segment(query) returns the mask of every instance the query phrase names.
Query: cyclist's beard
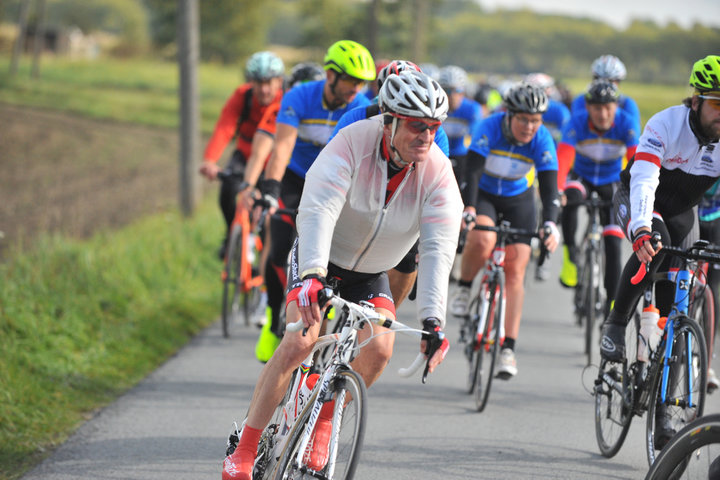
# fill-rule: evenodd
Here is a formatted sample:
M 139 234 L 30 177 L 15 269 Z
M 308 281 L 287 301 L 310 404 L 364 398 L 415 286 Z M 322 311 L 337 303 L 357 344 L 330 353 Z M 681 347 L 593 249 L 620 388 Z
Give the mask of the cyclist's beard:
M 689 124 L 692 131 L 698 140 L 699 144 L 704 146 L 709 144 L 718 142 L 718 139 L 720 127 L 716 124 L 714 130 L 712 124 L 707 126 L 702 125 L 699 112 L 701 112 L 703 99 L 700 99 L 697 110 L 690 108 L 689 119 Z

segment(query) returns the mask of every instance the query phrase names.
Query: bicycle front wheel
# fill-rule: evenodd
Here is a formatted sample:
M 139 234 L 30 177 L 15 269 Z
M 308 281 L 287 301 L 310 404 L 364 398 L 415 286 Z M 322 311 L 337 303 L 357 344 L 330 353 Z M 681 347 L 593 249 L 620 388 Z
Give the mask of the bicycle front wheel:
M 336 479 L 352 479 L 358 464 L 364 436 L 366 420 L 366 389 L 363 379 L 353 370 L 342 370 L 337 372 L 330 385 L 330 391 L 335 402 L 333 417 L 333 432 L 337 432 L 331 437 L 329 460 L 322 470 L 313 474 L 302 460 L 298 463 L 298 453 L 305 434 L 305 428 L 309 421 L 314 401 L 309 402 L 298 417 L 289 434 L 288 443 L 280 458 L 275 480 L 290 480 L 323 478 Z
M 662 364 L 652 381 L 649 400 L 646 434 L 646 449 L 648 464 L 652 465 L 662 444 L 667 442 L 671 436 L 702 415 L 706 395 L 707 355 L 704 337 L 698 325 L 688 317 L 682 316 L 676 320 L 673 338 L 666 341 L 672 341 L 672 349 L 667 372 L 667 386 L 663 392 L 663 371 Z M 666 342 L 660 342 L 660 348 L 665 348 Z M 664 361 L 662 356 L 659 361 Z
M 695 420 L 678 432 L 659 455 L 644 480 L 674 480 L 682 478 L 693 479 L 700 479 L 717 478 L 720 467 L 720 414 L 715 414 Z
M 469 367 L 469 373 L 467 379 L 466 389 L 468 394 L 472 394 L 475 389 L 477 371 L 479 367 L 479 360 L 480 354 L 479 352 L 480 344 L 477 333 L 480 315 L 479 307 L 480 309 L 479 295 L 472 300 L 469 308 L 470 316 L 463 319 L 463 322 L 467 322 L 467 336 L 465 348 L 465 352 Z
M 242 257 L 242 234 L 241 227 L 236 225 L 232 229 L 228 245 L 223 276 L 222 319 L 222 333 L 225 338 L 229 338 L 232 327 L 236 322 L 239 316 L 240 298 L 240 290 L 239 286 Z
M 594 389 L 595 403 L 595 423 L 596 439 L 602 455 L 608 458 L 612 457 L 619 451 L 628 433 L 633 413 L 633 390 L 634 378 L 627 372 L 634 371 L 625 366 L 634 364 L 636 354 L 636 348 L 631 346 L 636 345 L 638 328 L 637 323 L 631 320 L 626 329 L 626 360 L 622 364 L 602 361 L 597 382 Z
M 504 290 L 502 282 L 497 281 L 490 284 L 487 292 L 489 305 L 486 314 L 485 327 L 482 333 L 482 338 L 478 339 L 477 360 L 475 383 L 475 399 L 477 412 L 482 412 L 486 405 L 489 395 L 493 378 L 495 365 L 501 345 L 501 338 L 500 333 L 504 316 L 502 299 L 504 294 Z

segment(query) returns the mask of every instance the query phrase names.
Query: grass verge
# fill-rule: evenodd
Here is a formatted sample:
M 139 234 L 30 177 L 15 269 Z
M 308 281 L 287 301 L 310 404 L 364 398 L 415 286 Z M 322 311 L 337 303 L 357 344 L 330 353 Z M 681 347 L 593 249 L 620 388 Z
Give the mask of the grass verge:
M 41 460 L 98 409 L 135 384 L 176 351 L 217 316 L 219 302 L 219 264 L 213 253 L 223 225 L 213 201 L 205 200 L 192 219 L 183 220 L 178 213 L 166 213 L 146 218 L 118 231 L 100 233 L 85 241 L 49 236 L 41 238 L 29 250 L 17 246 L 0 267 L 0 440 L 0 480 L 14 479 Z

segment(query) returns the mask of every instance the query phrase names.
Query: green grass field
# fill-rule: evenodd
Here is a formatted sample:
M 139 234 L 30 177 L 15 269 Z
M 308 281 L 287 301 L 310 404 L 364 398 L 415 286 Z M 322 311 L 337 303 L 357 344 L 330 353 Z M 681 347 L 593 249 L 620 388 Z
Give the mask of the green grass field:
M 41 63 L 41 79 L 30 80 L 30 59 L 24 59 L 16 76 L 11 78 L 5 69 L 0 69 L 0 102 L 71 111 L 92 117 L 174 128 L 178 127 L 178 93 L 179 75 L 177 65 L 169 62 L 142 60 L 116 60 L 76 61 L 48 57 Z M 225 101 L 241 80 L 240 68 L 211 64 L 202 64 L 199 70 L 201 124 L 202 132 L 209 135 Z M 678 103 L 691 92 L 688 86 L 682 85 L 643 84 L 625 82 L 620 85 L 621 91 L 635 99 L 639 105 L 643 125 L 654 113 Z M 566 79 L 566 83 L 575 94 L 584 91 L 589 79 Z M 9 64 L 8 56 L 0 56 L 0 64 Z
M 214 201 L 205 201 L 191 220 L 182 219 L 178 213 L 168 213 L 151 216 L 118 231 L 100 233 L 85 242 L 57 236 L 42 236 L 29 251 L 11 251 L 4 263 L 0 263 L 0 421 L 0 479 L 13 479 L 43 458 L 53 447 L 58 445 L 98 408 L 108 403 L 148 374 L 198 332 L 216 318 L 220 303 L 220 264 L 214 254 L 222 228 Z

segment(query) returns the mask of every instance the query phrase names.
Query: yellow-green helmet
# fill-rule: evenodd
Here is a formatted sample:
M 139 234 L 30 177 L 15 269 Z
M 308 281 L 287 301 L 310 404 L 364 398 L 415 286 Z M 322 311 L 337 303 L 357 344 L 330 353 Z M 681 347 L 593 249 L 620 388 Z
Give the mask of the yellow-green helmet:
M 694 63 L 690 77 L 689 84 L 694 87 L 698 91 L 702 92 L 707 91 L 720 91 L 720 56 L 716 55 L 708 55 L 708 56 Z
M 335 72 L 348 75 L 352 77 L 367 81 L 373 81 L 376 77 L 376 70 L 374 62 L 371 55 L 367 49 L 359 43 L 349 40 L 341 40 L 330 46 L 324 60 L 324 70 L 332 69 Z

